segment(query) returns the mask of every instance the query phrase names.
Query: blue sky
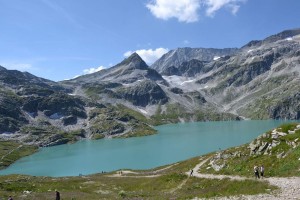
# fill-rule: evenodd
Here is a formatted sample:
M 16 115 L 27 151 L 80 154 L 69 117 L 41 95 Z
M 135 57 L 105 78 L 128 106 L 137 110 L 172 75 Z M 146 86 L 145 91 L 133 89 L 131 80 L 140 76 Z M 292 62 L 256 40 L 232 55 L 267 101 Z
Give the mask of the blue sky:
M 132 52 L 137 51 L 149 65 L 161 55 L 169 50 L 181 47 L 211 47 L 215 48 L 240 47 L 254 39 L 261 39 L 287 29 L 300 28 L 300 0 L 294 0 L 149 0 L 38 0 L 0 0 L 0 65 L 10 69 L 16 69 L 22 71 L 27 71 L 35 75 L 52 80 L 58 81 L 71 78 L 115 65 L 121 61 Z

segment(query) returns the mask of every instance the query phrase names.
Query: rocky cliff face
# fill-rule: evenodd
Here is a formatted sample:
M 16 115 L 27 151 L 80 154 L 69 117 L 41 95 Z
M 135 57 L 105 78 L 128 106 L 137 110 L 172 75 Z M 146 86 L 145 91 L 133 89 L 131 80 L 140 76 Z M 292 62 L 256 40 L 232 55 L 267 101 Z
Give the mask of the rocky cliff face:
M 179 49 L 172 50 L 164 55 L 161 58 L 151 65 L 151 67 L 163 75 L 168 75 L 164 72 L 168 72 L 170 67 L 173 68 L 179 68 L 180 65 L 185 62 L 188 62 L 195 59 L 204 62 L 209 62 L 224 56 L 235 54 L 238 50 L 237 48 L 216 49 L 210 48 L 177 48 Z
M 166 93 L 162 90 L 160 86 L 153 81 L 145 80 L 131 87 L 123 88 L 119 90 L 118 89 L 119 98 L 127 100 L 131 102 L 136 106 L 140 106 L 144 107 L 148 105 L 163 104 L 165 104 L 168 100 Z

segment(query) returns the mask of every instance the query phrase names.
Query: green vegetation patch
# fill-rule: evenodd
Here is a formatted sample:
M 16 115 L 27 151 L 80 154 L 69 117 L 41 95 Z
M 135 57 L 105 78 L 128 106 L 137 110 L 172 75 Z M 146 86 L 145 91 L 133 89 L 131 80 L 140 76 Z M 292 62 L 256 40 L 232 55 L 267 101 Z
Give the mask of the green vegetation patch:
M 177 103 L 173 104 L 168 104 L 167 103 L 166 108 L 163 112 L 162 106 L 158 106 L 156 113 L 151 117 L 153 125 L 160 125 L 170 123 L 177 123 L 181 121 L 179 120 L 192 121 L 218 121 L 235 120 L 239 120 L 238 116 L 234 115 L 235 114 L 227 113 L 217 112 L 213 109 L 196 110 L 192 113 L 188 112 L 187 111 L 183 106 Z
M 156 133 L 156 131 L 151 125 L 151 121 L 139 112 L 133 110 L 121 105 L 114 106 L 108 105 L 107 107 L 97 108 L 90 111 L 89 116 L 91 126 L 90 129 L 93 138 L 98 139 L 102 138 L 106 135 L 111 135 L 122 134 L 121 137 L 131 137 L 151 135 Z
M 0 141 L 0 169 L 6 168 L 7 167 L 14 162 L 19 159 L 25 156 L 31 155 L 37 151 L 38 147 L 36 146 L 25 145 L 14 141 Z
M 194 177 L 189 177 L 183 173 L 176 173 L 172 168 L 176 166 L 177 168 L 182 164 L 181 170 L 185 169 L 186 164 L 183 162 L 166 170 L 163 175 L 154 177 L 111 177 L 112 173 L 106 174 L 98 174 L 90 176 L 60 178 L 40 177 L 35 177 L 15 175 L 9 176 L 0 176 L 0 196 L 5 197 L 11 195 L 16 198 L 29 199 L 54 199 L 56 188 L 61 194 L 62 199 L 188 199 L 196 197 L 202 198 L 223 196 L 256 194 L 269 192 L 277 188 L 267 184 L 266 182 L 249 180 L 245 181 L 231 181 L 227 179 L 221 180 L 211 179 L 202 179 Z M 144 173 L 151 173 L 152 169 Z M 193 159 L 188 161 L 189 165 L 190 163 Z

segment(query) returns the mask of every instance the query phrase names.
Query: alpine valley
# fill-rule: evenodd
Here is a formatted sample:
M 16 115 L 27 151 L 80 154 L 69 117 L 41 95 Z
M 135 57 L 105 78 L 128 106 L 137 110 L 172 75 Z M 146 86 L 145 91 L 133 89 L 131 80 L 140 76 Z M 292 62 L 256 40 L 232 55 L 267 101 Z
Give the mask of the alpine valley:
M 42 146 L 49 146 L 73 142 L 83 138 L 98 139 L 105 137 L 127 137 L 147 135 L 156 133 L 152 126 L 160 124 L 193 121 L 257 119 L 300 119 L 300 29 L 288 30 L 259 41 L 252 41 L 240 48 L 215 49 L 211 48 L 180 48 L 172 50 L 164 55 L 149 67 L 136 52 L 118 64 L 110 68 L 91 74 L 60 82 L 55 82 L 37 77 L 29 73 L 12 70 L 0 67 L 0 132 L 1 140 L 17 141 L 23 144 Z

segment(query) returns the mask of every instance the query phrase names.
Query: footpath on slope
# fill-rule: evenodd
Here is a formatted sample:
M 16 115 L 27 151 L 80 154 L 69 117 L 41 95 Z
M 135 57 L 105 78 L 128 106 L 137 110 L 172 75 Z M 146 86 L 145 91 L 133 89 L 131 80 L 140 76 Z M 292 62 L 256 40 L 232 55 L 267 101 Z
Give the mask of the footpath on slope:
M 279 187 L 280 189 L 270 194 L 248 195 L 233 196 L 227 197 L 221 197 L 213 198 L 211 199 L 220 200 L 274 200 L 300 200 L 300 177 L 278 178 L 280 177 L 271 177 L 267 178 L 264 178 L 263 181 L 267 181 L 272 185 Z M 257 179 L 238 176 L 219 175 L 209 174 L 202 174 L 198 172 L 201 166 L 205 164 L 210 158 L 208 158 L 202 161 L 193 168 L 193 176 L 198 178 L 215 179 L 223 179 L 227 178 L 232 180 L 236 180 L 240 181 L 245 180 L 257 180 Z M 200 200 L 200 198 L 196 198 L 193 200 Z M 190 172 L 186 172 L 187 175 L 190 175 Z
M 266 181 L 273 185 L 278 187 L 280 189 L 275 191 L 270 194 L 246 195 L 233 196 L 227 197 L 222 197 L 210 198 L 216 200 L 300 200 L 300 177 L 290 177 L 288 178 L 274 177 L 263 178 L 262 181 Z M 220 175 L 210 174 L 203 174 L 198 172 L 202 165 L 203 165 L 211 158 L 209 157 L 203 160 L 201 158 L 200 161 L 202 161 L 193 168 L 193 176 L 197 178 L 214 179 L 223 179 L 227 178 L 227 179 L 240 181 L 247 180 L 256 180 L 258 179 L 239 176 Z M 158 177 L 162 175 L 157 173 L 168 169 L 178 164 L 174 164 L 169 166 L 155 171 L 150 174 L 148 174 L 130 171 L 129 170 L 119 171 L 115 174 L 108 176 L 110 177 L 114 177 L 149 178 Z M 182 182 L 179 186 L 175 188 L 170 191 L 172 193 L 181 188 L 187 182 L 187 178 L 186 180 Z M 184 173 L 188 175 L 190 177 L 190 171 L 189 171 Z M 200 198 L 194 198 L 194 200 L 203 200 Z M 130 174 L 133 174 L 137 176 L 126 176 Z

